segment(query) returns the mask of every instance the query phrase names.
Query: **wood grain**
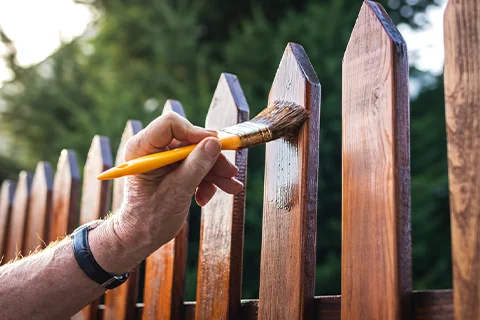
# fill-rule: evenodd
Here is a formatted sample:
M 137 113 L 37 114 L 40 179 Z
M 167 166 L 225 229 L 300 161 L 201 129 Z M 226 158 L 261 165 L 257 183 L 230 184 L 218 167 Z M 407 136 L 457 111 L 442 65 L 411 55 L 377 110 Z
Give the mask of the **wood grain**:
M 51 165 L 47 162 L 38 162 L 33 178 L 32 183 L 27 224 L 26 228 L 25 241 L 23 248 L 24 254 L 43 248 L 48 241 L 47 237 L 49 230 L 49 222 L 51 215 L 51 207 L 53 183 L 53 177 Z
M 259 300 L 258 319 L 296 319 L 311 318 L 314 312 L 315 258 L 316 232 L 318 163 L 320 116 L 320 84 L 311 64 L 302 46 L 289 42 L 282 58 L 269 95 L 269 105 L 276 100 L 291 101 L 303 106 L 310 111 L 310 119 L 301 128 L 297 138 L 290 140 L 280 139 L 266 145 L 265 182 Z
M 453 297 L 452 290 L 433 290 L 431 291 L 419 291 L 413 292 L 412 298 L 413 304 L 413 318 L 420 320 L 448 320 L 453 319 Z
M 16 187 L 10 221 L 7 245 L 7 249 L 5 255 L 5 263 L 15 258 L 20 254 L 24 254 L 21 250 L 23 247 L 25 237 L 26 225 L 28 210 L 32 176 L 30 172 L 22 171 L 21 170 Z
M 237 319 L 239 313 L 242 284 L 242 274 L 245 204 L 245 189 L 235 196 L 218 189 L 211 201 L 202 208 L 197 286 L 197 293 L 196 319 Z M 207 115 L 205 127 L 212 129 L 219 129 L 247 121 L 249 116 L 249 109 L 238 79 L 235 75 L 223 73 L 220 78 Z M 224 155 L 240 169 L 236 178 L 246 184 L 247 149 L 223 151 Z
M 188 216 L 185 224 L 177 236 L 169 242 L 156 251 L 146 259 L 144 299 L 143 319 L 183 319 L 183 308 L 187 255 L 188 229 Z M 182 105 L 177 100 L 168 100 L 164 105 L 163 113 L 170 111 L 175 112 L 186 118 Z
M 453 271 L 453 290 L 456 319 L 480 319 L 480 58 L 480 3 L 475 0 L 450 0 L 445 11 L 444 25 L 445 65 L 444 73 L 447 133 L 451 224 Z
M 130 275 L 127 281 L 120 286 L 112 290 L 109 290 L 105 295 L 105 303 L 104 320 L 122 320 L 135 319 L 136 307 L 135 307 L 138 291 L 138 266 L 130 270 Z M 116 155 L 115 166 L 124 163 L 124 148 L 128 140 L 136 134 L 142 129 L 142 125 L 140 121 L 134 120 L 128 120 L 122 136 L 120 144 Z M 125 178 L 114 179 L 113 187 L 112 210 L 114 211 L 119 208 L 123 200 Z
M 343 61 L 342 112 L 342 161 L 343 165 L 342 204 L 342 319 L 391 319 L 410 318 L 411 270 L 410 205 L 409 99 L 408 86 L 408 63 L 406 46 L 402 37 L 382 7 L 374 2 L 364 1 L 345 53 Z
M 56 173 L 54 179 L 53 188 L 52 211 L 52 216 L 50 224 L 49 241 L 54 241 L 67 235 L 73 232 L 77 225 L 79 216 L 78 207 L 80 180 L 80 175 L 75 151 L 63 149 L 58 161 Z
M 16 183 L 10 180 L 6 180 L 2 182 L 0 197 L 0 266 L 5 260 L 4 256 L 6 252 L 7 246 L 8 235 L 10 227 L 10 223 L 13 201 Z
M 84 174 L 82 190 L 80 217 L 80 225 L 96 220 L 103 217 L 108 213 L 110 205 L 110 194 L 111 184 L 109 180 L 100 181 L 95 178 L 98 174 L 112 167 L 112 156 L 109 139 L 106 137 L 96 135 L 93 139 L 88 155 L 84 169 Z M 98 299 L 91 303 L 75 315 L 72 319 L 77 320 L 97 320 L 97 310 L 100 300 Z
M 412 295 L 413 319 L 420 320 L 453 320 L 453 301 L 452 290 L 430 290 L 428 291 L 414 291 Z M 318 296 L 314 298 L 315 308 L 315 313 L 313 319 L 320 320 L 340 320 L 341 302 L 341 296 Z M 258 300 L 241 300 L 239 319 L 244 320 L 258 320 Z M 193 320 L 195 317 L 196 302 L 184 302 L 185 315 L 184 320 Z M 143 303 L 136 303 L 137 315 L 141 313 L 144 307 Z M 102 305 L 99 309 L 102 310 Z

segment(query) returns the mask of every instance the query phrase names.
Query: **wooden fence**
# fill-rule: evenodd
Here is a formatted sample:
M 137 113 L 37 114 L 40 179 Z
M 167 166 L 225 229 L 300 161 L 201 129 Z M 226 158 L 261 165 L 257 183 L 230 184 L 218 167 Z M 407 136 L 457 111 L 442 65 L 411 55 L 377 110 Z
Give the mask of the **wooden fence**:
M 138 304 L 139 273 L 136 269 L 126 284 L 107 293 L 103 304 L 96 300 L 73 318 L 80 319 L 406 319 L 480 319 L 480 58 L 480 9 L 476 0 L 450 0 L 445 15 L 445 87 L 453 266 L 453 290 L 411 291 L 410 180 L 408 62 L 405 42 L 381 6 L 369 0 L 363 4 L 343 58 L 342 149 L 343 176 L 342 227 L 342 296 L 314 296 L 317 208 L 317 180 L 320 120 L 320 84 L 303 48 L 299 44 L 288 43 L 269 94 L 269 102 L 279 99 L 296 102 L 309 110 L 311 116 L 300 132 L 296 142 L 280 140 L 267 144 L 259 300 L 241 301 L 241 284 L 245 205 L 245 192 L 234 196 L 219 191 L 202 212 L 197 291 L 197 302 L 184 302 L 184 289 L 188 222 L 176 238 L 152 254 L 146 261 L 143 302 Z M 81 198 L 79 169 L 74 151 L 65 150 L 61 153 L 54 179 L 50 164 L 40 161 L 33 176 L 21 171 L 17 182 L 3 181 L 0 202 L 0 253 L 7 262 L 21 252 L 25 254 L 37 247 L 71 232 L 78 225 L 103 216 L 120 205 L 123 195 L 123 180 L 119 179 L 113 182 L 113 199 L 110 203 L 111 183 L 94 179 L 97 174 L 114 165 L 108 137 L 95 136 L 85 165 Z M 206 127 L 219 128 L 249 120 L 249 109 L 238 80 L 234 75 L 222 73 L 207 116 Z M 247 150 L 225 151 L 225 155 L 240 168 L 238 179 L 246 182 Z M 142 129 L 141 122 L 129 120 L 125 129 L 115 163 L 122 163 L 123 148 L 127 140 Z M 186 116 L 179 101 L 168 100 L 164 109 Z

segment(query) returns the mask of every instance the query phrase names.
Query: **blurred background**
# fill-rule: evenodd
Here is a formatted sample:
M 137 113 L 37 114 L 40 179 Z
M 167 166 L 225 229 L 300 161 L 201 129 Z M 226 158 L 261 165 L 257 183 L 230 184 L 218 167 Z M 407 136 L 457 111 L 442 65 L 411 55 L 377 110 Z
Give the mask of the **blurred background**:
M 319 181 L 316 288 L 317 294 L 340 294 L 341 221 L 341 68 L 343 55 L 362 2 L 358 0 L 255 0 L 235 1 L 213 0 L 84 0 L 0 0 L 0 172 L 0 180 L 7 178 L 15 179 L 21 169 L 33 170 L 38 160 L 49 160 L 55 168 L 61 149 L 68 148 L 77 151 L 79 164 L 83 167 L 92 138 L 96 134 L 108 136 L 115 152 L 127 119 L 139 119 L 145 125 L 159 115 L 167 98 L 180 99 L 191 123 L 203 126 L 207 110 L 221 72 L 230 72 L 238 76 L 253 116 L 265 107 L 269 90 L 286 44 L 292 40 L 303 45 L 319 77 L 322 88 L 321 135 Z M 444 122 L 442 16 L 446 0 L 380 0 L 406 39 L 410 54 L 413 275 L 414 289 L 451 288 L 450 241 L 445 127 Z M 243 298 L 258 298 L 262 214 L 264 146 L 249 149 L 243 285 Z M 186 299 L 194 301 L 199 233 L 200 210 L 194 203 L 191 213 Z

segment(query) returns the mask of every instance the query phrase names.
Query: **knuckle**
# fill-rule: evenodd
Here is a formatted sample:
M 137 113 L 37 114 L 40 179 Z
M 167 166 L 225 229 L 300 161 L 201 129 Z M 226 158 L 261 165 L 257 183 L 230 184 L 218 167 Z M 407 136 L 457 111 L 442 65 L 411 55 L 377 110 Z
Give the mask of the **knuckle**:
M 207 174 L 209 170 L 209 166 L 204 162 L 203 161 L 193 160 L 195 161 L 190 161 L 189 160 L 188 165 L 191 171 L 197 174 L 201 175 L 205 175 Z
M 178 121 L 178 114 L 172 111 L 167 111 L 166 113 L 162 115 L 165 121 L 172 122 Z

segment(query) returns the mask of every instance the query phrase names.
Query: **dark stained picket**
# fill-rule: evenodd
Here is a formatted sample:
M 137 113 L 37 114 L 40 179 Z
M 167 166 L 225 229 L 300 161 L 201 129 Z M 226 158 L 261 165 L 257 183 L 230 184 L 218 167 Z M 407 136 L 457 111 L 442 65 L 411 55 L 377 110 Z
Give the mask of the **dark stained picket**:
M 480 57 L 480 5 L 478 0 L 450 0 L 445 11 L 444 22 L 445 68 L 444 78 L 445 86 L 446 120 L 448 146 L 448 158 L 452 245 L 453 279 L 453 290 L 455 313 L 455 319 L 480 319 Z
M 245 189 L 235 195 L 228 194 L 219 189 L 209 203 L 202 208 L 197 286 L 196 320 L 217 319 L 238 319 L 241 295 L 245 206 Z M 235 75 L 223 73 L 220 78 L 207 115 L 205 127 L 211 129 L 220 129 L 249 120 L 249 109 L 238 79 Z M 247 149 L 222 151 L 226 157 L 240 169 L 236 177 L 241 182 L 246 183 Z
M 4 256 L 6 252 L 8 238 L 8 234 L 10 229 L 10 223 L 13 201 L 16 183 L 10 180 L 6 180 L 2 182 L 0 197 L 0 265 L 6 261 Z
M 301 128 L 296 138 L 287 140 L 283 138 L 266 145 L 265 178 L 260 279 L 259 305 L 258 316 L 261 320 L 273 319 L 302 319 L 310 317 L 314 311 L 315 259 L 317 202 L 317 188 L 320 117 L 320 84 L 311 64 L 302 46 L 290 42 L 286 48 L 275 77 L 268 99 L 269 105 L 278 100 L 291 101 L 309 110 L 310 118 Z
M 110 208 L 111 188 L 111 182 L 108 180 L 101 181 L 96 178 L 98 174 L 112 167 L 112 154 L 109 139 L 105 137 L 96 135 L 93 139 L 88 155 L 84 170 L 79 224 L 81 225 L 106 216 Z M 77 320 L 97 320 L 97 310 L 99 303 L 99 298 L 91 303 L 75 315 L 72 319 Z
M 342 136 L 343 185 L 342 194 L 342 319 L 408 319 L 411 314 L 411 250 L 410 227 L 410 166 L 409 121 L 408 64 L 406 45 L 402 37 L 382 7 L 375 2 L 365 1 L 359 14 L 343 59 Z
M 172 319 L 183 319 L 183 309 L 187 251 L 188 233 L 188 216 L 187 221 L 177 236 L 152 254 L 146 260 L 144 298 L 143 319 L 159 319 L 163 320 Z M 170 111 L 175 112 L 186 118 L 182 105 L 177 100 L 168 100 L 164 105 L 163 113 Z
M 76 228 L 79 216 L 78 211 L 79 192 L 80 182 L 80 175 L 75 151 L 63 149 L 59 158 L 53 184 L 52 213 L 50 223 L 49 241 L 54 241 L 71 233 Z
M 49 231 L 49 220 L 51 216 L 51 207 L 53 183 L 53 177 L 51 165 L 47 162 L 38 162 L 33 178 L 32 183 L 27 224 L 26 228 L 25 241 L 23 248 L 24 254 L 43 248 L 48 242 L 47 236 Z
M 130 271 L 130 275 L 127 281 L 119 287 L 107 292 L 105 296 L 105 308 L 103 320 L 126 320 L 135 318 L 136 308 L 135 304 L 136 304 L 138 289 L 138 266 Z M 134 120 L 129 120 L 126 124 L 116 156 L 115 165 L 119 165 L 124 163 L 124 148 L 127 141 L 142 129 L 142 125 L 140 121 Z M 114 211 L 118 209 L 122 202 L 124 194 L 124 188 L 125 178 L 119 178 L 114 180 L 113 187 L 112 210 Z
M 25 253 L 21 251 L 23 247 L 24 243 L 28 210 L 32 177 L 31 173 L 24 171 L 20 171 L 19 178 L 16 187 L 10 221 L 6 253 L 5 254 L 5 263 L 15 258 L 20 255 L 25 255 Z

